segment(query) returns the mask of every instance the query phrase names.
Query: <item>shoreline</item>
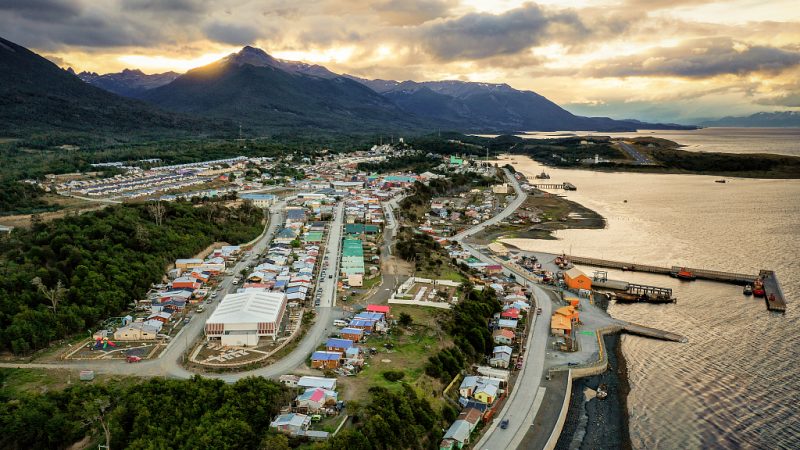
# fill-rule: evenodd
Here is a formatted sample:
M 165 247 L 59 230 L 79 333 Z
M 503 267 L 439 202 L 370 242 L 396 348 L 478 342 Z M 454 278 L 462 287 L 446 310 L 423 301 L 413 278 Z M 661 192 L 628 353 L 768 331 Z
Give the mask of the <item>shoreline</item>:
M 621 333 L 605 334 L 603 341 L 607 351 L 609 367 L 607 371 L 600 375 L 576 379 L 573 382 L 568 413 L 562 431 L 555 448 L 559 450 L 567 450 L 571 448 L 620 448 L 626 450 L 632 449 L 629 428 L 629 418 L 627 404 L 627 398 L 630 388 L 627 372 L 627 364 L 621 349 Z M 608 396 L 605 400 L 593 399 L 586 401 L 584 391 L 587 387 L 595 390 L 602 382 L 608 386 Z

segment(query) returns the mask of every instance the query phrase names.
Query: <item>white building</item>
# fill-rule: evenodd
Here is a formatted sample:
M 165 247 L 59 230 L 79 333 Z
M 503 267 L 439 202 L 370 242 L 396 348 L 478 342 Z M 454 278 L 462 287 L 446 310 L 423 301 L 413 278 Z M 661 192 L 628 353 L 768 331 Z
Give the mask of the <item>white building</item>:
M 257 290 L 246 290 L 245 292 L 226 295 L 206 323 L 205 332 L 208 340 L 219 339 L 224 346 L 254 346 L 258 344 L 259 337 L 271 336 L 273 340 L 277 338 L 280 324 L 285 312 L 286 304 L 286 296 L 282 293 L 276 293 Z

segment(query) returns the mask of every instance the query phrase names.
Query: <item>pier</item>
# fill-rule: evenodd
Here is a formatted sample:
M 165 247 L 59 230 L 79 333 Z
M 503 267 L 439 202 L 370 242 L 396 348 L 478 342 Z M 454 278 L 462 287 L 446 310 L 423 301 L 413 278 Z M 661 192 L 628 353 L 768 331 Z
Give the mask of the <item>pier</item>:
M 571 183 L 568 182 L 560 183 L 536 184 L 529 184 L 538 189 L 561 189 L 571 191 L 576 191 L 577 187 Z
M 771 270 L 760 270 L 759 275 L 754 275 L 680 266 L 665 267 L 650 265 L 575 256 L 569 256 L 568 259 L 574 264 L 598 267 L 619 269 L 625 271 L 632 271 L 662 274 L 672 276 L 682 269 L 692 272 L 697 279 L 729 283 L 740 285 L 753 284 L 755 280 L 761 278 L 764 284 L 766 304 L 769 311 L 786 312 L 786 301 L 775 272 Z
M 629 283 L 627 291 L 629 293 L 641 296 L 644 295 L 657 299 L 674 300 L 672 293 L 672 289 L 653 286 Z
M 776 275 L 774 271 L 768 270 L 761 270 L 759 276 L 762 280 L 764 284 L 765 298 L 767 309 L 771 311 L 784 312 L 786 311 L 786 304 L 784 296 Z
M 685 343 L 689 341 L 687 338 L 681 335 L 667 331 L 632 323 L 625 323 L 622 327 L 622 331 L 626 332 L 630 334 L 662 340 Z

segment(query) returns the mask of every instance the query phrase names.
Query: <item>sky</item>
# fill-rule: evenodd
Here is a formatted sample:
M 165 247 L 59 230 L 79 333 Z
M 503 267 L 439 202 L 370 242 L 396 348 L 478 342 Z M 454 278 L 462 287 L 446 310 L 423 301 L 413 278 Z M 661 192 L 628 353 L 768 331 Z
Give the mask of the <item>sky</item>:
M 212 62 L 247 45 L 259 47 L 276 57 L 320 64 L 336 72 L 371 78 L 421 81 L 448 79 L 510 84 L 513 88 L 536 91 L 577 114 L 687 123 L 700 119 L 767 111 L 800 110 L 800 9 L 796 0 L 546 0 L 535 2 L 508 0 L 376 0 L 0 0 L 0 36 L 40 53 L 62 67 L 104 73 L 135 67 L 147 73 L 183 71 Z

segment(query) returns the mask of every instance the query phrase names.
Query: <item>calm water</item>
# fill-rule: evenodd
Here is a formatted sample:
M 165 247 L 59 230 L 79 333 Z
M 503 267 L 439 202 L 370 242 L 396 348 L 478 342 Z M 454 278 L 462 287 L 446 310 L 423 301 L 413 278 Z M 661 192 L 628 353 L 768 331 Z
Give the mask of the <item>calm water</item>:
M 683 145 L 685 150 L 694 151 L 737 153 L 769 153 L 800 156 L 800 128 L 706 128 L 698 130 L 642 130 L 630 133 L 610 133 L 583 131 L 544 132 L 531 132 L 520 136 L 525 138 L 536 139 L 541 139 L 573 135 L 585 136 L 590 134 L 617 137 L 639 137 L 646 136 L 659 137 L 671 140 Z
M 597 211 L 609 220 L 605 230 L 565 230 L 557 233 L 558 241 L 508 240 L 522 248 L 663 265 L 685 265 L 755 274 L 762 267 L 776 270 L 789 303 L 786 316 L 767 312 L 763 301 L 741 295 L 741 287 L 704 281 L 682 282 L 665 276 L 610 271 L 611 278 L 673 288 L 679 303 L 673 305 L 612 305 L 608 311 L 615 317 L 677 332 L 689 337 L 689 344 L 675 344 L 627 336 L 622 339 L 622 349 L 628 361 L 631 390 L 629 401 L 631 437 L 635 449 L 722 448 L 800 449 L 800 368 L 796 362 L 800 353 L 800 312 L 796 301 L 800 295 L 800 181 L 732 179 L 726 184 L 713 183 L 716 177 L 702 176 L 605 173 L 544 168 L 524 157 L 514 157 L 516 169 L 531 176 L 545 169 L 555 182 L 570 181 L 579 188 L 566 196 Z

